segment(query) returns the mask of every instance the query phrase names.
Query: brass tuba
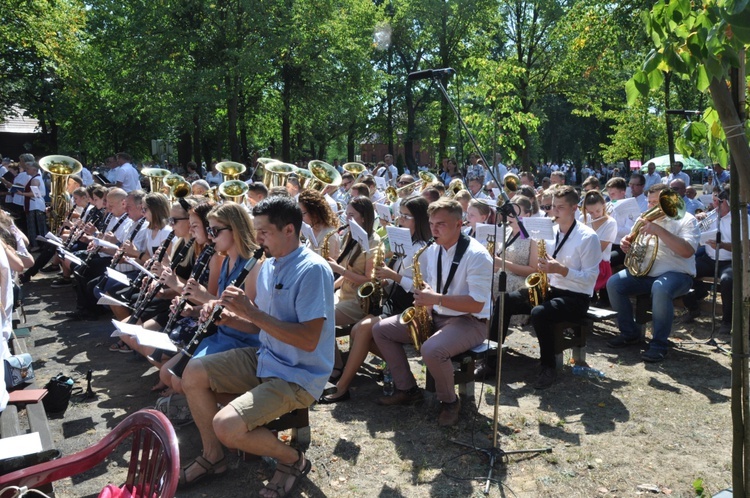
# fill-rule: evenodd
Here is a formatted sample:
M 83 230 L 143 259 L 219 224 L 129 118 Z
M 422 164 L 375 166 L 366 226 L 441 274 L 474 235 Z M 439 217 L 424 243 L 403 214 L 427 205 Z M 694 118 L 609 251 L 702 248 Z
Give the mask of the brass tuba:
M 143 168 L 140 173 L 148 178 L 150 187 L 150 192 L 156 193 L 159 192 L 164 183 L 164 179 L 172 173 L 169 170 L 161 168 Z
M 503 187 L 507 194 L 510 196 L 514 195 L 516 191 L 517 191 L 521 184 L 520 177 L 512 173 L 507 173 L 503 180 Z
M 338 187 L 342 181 L 340 173 L 332 165 L 320 160 L 313 160 L 308 163 L 308 170 L 312 177 L 306 184 L 304 188 L 313 189 L 322 193 L 328 186 L 333 186 Z
M 371 276 L 371 280 L 360 285 L 357 291 L 357 295 L 360 301 L 360 306 L 365 314 L 373 315 L 378 314 L 382 304 L 383 292 L 379 281 L 376 276 L 376 268 L 384 266 L 384 245 L 381 241 L 374 250 L 375 252 L 373 258 Z
M 454 199 L 459 192 L 463 190 L 467 190 L 463 180 L 459 178 L 456 178 L 451 181 L 446 189 L 445 195 L 450 199 Z
M 75 159 L 67 156 L 59 155 L 51 155 L 43 157 L 39 161 L 39 165 L 42 170 L 50 174 L 51 178 L 50 197 L 51 201 L 50 205 L 49 228 L 52 233 L 56 233 L 64 221 L 67 213 L 70 208 L 69 197 L 67 193 L 67 180 L 70 175 L 79 173 L 82 169 L 82 164 Z
M 216 170 L 223 175 L 224 181 L 236 180 L 239 179 L 239 176 L 246 171 L 246 166 L 240 163 L 231 161 L 224 161 L 216 164 Z
M 525 281 L 525 285 L 528 290 L 531 307 L 540 305 L 547 300 L 549 292 L 549 283 L 547 274 L 540 271 L 528 275 Z M 538 246 L 538 259 L 547 259 L 546 246 L 544 239 L 537 242 Z
M 342 165 L 342 169 L 347 172 L 352 174 L 356 180 L 363 174 L 367 171 L 367 167 L 364 164 L 356 162 L 347 162 Z
M 686 212 L 685 202 L 679 194 L 670 188 L 662 190 L 659 195 L 658 204 L 642 214 L 635 223 L 628 236 L 631 241 L 631 247 L 625 257 L 624 264 L 628 271 L 634 276 L 638 277 L 648 275 L 657 257 L 659 243 L 658 237 L 640 233 L 645 221 L 652 222 L 665 217 L 675 220 L 682 219 Z
M 264 175 L 263 182 L 267 188 L 269 188 L 286 185 L 286 180 L 289 175 L 298 171 L 298 168 L 294 165 L 277 161 L 271 162 L 264 165 Z
M 236 180 L 231 180 L 225 181 L 218 186 L 218 195 L 223 198 L 238 204 L 244 204 L 246 194 L 249 189 L 248 185 L 244 181 L 235 179 Z
M 423 343 L 432 335 L 432 317 L 425 306 L 411 306 L 402 312 L 399 318 L 399 323 L 406 326 L 413 341 L 415 349 L 419 352 Z M 414 289 L 422 290 L 425 286 L 420 267 L 419 258 L 422 254 L 435 240 L 431 240 L 424 246 L 415 252 L 412 260 L 413 286 Z

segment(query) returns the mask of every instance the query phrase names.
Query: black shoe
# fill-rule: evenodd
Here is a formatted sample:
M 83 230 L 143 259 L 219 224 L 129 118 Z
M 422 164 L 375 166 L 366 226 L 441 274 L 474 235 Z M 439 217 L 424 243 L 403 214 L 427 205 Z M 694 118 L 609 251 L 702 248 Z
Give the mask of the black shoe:
M 479 360 L 474 371 L 475 378 L 481 380 L 494 377 L 496 370 L 495 366 L 490 364 L 489 360 L 483 359 L 485 360 Z
M 22 285 L 23 284 L 30 282 L 31 278 L 31 276 L 26 273 L 22 273 L 19 277 L 19 281 Z
M 667 353 L 666 351 L 656 351 L 652 349 L 649 349 L 641 355 L 642 361 L 650 363 L 655 363 L 663 361 L 666 357 Z
M 337 393 L 322 396 L 318 401 L 318 404 L 334 404 L 339 402 L 346 401 L 350 400 L 351 396 L 349 390 L 347 390 L 342 395 L 336 396 Z
M 66 287 L 72 285 L 72 279 L 68 279 L 64 278 L 61 277 L 52 281 L 50 284 L 50 287 L 55 288 L 59 288 Z
M 66 313 L 66 317 L 71 321 L 95 321 L 99 318 L 96 315 L 81 311 L 76 311 L 74 312 Z
M 552 386 L 556 380 L 556 369 L 553 367 L 545 367 L 543 366 L 534 384 L 534 389 L 541 390 L 546 389 Z
M 42 273 L 55 273 L 60 271 L 60 266 L 55 264 L 50 264 L 39 271 Z
M 617 349 L 632 346 L 638 345 L 642 342 L 640 338 L 628 338 L 622 335 L 621 334 L 607 342 L 608 347 Z

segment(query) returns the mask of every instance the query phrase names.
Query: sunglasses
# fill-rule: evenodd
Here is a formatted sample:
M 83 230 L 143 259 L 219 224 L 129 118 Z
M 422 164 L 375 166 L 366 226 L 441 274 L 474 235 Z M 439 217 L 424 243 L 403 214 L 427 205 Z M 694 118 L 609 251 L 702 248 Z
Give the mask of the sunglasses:
M 214 238 L 218 237 L 219 233 L 225 230 L 231 230 L 231 227 L 221 227 L 223 228 L 213 227 L 209 226 L 206 230 L 207 234 L 211 237 Z
M 550 210 L 552 209 L 552 205 L 540 205 L 540 208 L 543 210 Z
M 174 217 L 170 217 L 169 216 L 168 221 L 170 225 L 174 225 L 178 222 L 183 220 L 187 220 L 190 218 L 186 217 L 180 217 L 176 218 Z

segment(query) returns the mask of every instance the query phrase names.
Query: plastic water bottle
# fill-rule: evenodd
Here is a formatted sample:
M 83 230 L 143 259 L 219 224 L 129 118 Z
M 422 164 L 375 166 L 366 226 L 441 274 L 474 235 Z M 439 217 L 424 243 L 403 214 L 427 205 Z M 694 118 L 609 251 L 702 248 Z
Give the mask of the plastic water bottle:
M 392 375 L 387 365 L 386 366 L 383 372 L 383 394 L 386 396 L 393 396 L 395 389 Z
M 605 373 L 599 370 L 586 366 L 575 365 L 577 366 L 573 366 L 572 371 L 573 375 L 586 377 L 593 378 L 605 378 Z

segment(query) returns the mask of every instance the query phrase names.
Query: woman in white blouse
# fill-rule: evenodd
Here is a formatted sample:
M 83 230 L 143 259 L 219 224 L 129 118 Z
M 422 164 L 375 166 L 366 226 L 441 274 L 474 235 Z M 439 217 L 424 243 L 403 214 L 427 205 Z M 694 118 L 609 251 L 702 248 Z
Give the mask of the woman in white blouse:
M 582 211 L 582 219 L 587 221 L 585 223 L 595 230 L 600 240 L 602 252 L 602 259 L 599 266 L 599 274 L 594 289 L 595 296 L 599 292 L 599 302 L 603 304 L 607 304 L 606 291 L 606 286 L 607 280 L 612 276 L 612 270 L 610 260 L 612 243 L 616 242 L 618 228 L 616 220 L 607 214 L 606 209 L 606 202 L 602 194 L 598 190 L 593 190 L 586 193 L 583 200 Z

